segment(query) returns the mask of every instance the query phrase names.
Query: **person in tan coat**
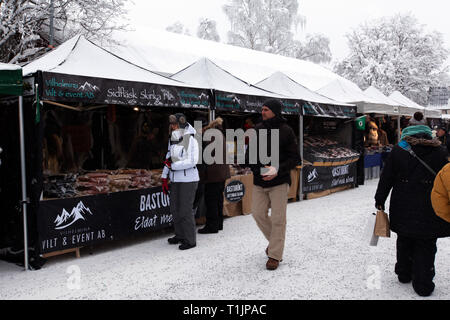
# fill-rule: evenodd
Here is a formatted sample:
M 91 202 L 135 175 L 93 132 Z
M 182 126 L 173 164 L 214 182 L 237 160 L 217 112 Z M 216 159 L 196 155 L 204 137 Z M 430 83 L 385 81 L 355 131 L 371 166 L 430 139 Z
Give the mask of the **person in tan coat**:
M 450 162 L 440 170 L 435 179 L 434 184 L 431 195 L 431 199 L 432 205 L 436 215 L 448 222 L 450 222 Z

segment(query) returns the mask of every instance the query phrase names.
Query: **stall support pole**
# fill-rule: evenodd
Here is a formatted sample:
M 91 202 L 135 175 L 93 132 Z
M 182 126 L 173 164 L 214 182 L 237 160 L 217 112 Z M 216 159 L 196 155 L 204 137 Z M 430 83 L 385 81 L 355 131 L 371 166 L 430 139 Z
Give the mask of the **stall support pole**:
M 398 141 L 396 142 L 400 142 L 401 138 L 401 133 L 400 130 L 401 132 L 400 124 L 401 126 L 400 118 L 400 114 L 397 119 L 397 125 Z
M 214 110 L 210 110 L 209 113 L 209 122 L 211 122 L 215 120 L 215 110 L 213 109 Z
M 304 160 L 303 155 L 303 149 L 304 135 L 303 120 L 303 116 L 301 113 L 299 116 L 299 151 L 302 162 L 302 168 L 300 169 L 299 178 L 299 190 L 298 194 L 299 198 L 299 202 L 303 200 L 303 164 Z
M 23 103 L 23 97 L 19 95 L 19 120 L 20 142 L 21 171 L 22 198 L 21 204 L 22 204 L 23 219 L 24 243 L 24 263 L 25 271 L 29 270 L 28 269 L 28 239 L 27 234 L 28 236 L 27 225 L 27 201 L 26 178 L 25 151 L 24 126 Z

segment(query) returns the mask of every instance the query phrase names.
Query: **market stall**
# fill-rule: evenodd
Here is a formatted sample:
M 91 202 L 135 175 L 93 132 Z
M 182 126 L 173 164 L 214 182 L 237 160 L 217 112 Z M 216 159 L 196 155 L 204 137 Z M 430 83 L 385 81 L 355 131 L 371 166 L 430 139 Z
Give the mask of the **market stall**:
M 25 124 L 29 131 L 27 143 L 33 157 L 27 159 L 30 175 L 28 184 L 36 225 L 37 235 L 33 241 L 41 254 L 89 245 L 171 226 L 172 220 L 169 210 L 169 197 L 163 194 L 159 183 L 162 159 L 167 149 L 168 114 L 181 111 L 186 113 L 190 121 L 196 117 L 196 113 L 208 114 L 211 90 L 198 88 L 156 74 L 124 61 L 81 37 L 76 37 L 63 44 L 57 49 L 24 67 L 24 74 L 34 90 L 27 102 L 27 118 Z M 5 178 L 10 181 L 14 172 L 5 173 Z M 2 128 L 2 132 L 9 129 L 9 125 Z
M 19 140 L 13 147 L 19 147 L 20 159 L 20 186 L 21 194 L 16 193 L 17 199 L 16 208 L 21 211 L 22 227 L 23 225 L 21 241 L 19 240 L 23 248 L 23 261 L 25 270 L 28 270 L 28 226 L 26 178 L 25 157 L 24 122 L 23 99 L 23 83 L 22 68 L 16 65 L 0 63 L 0 99 L 6 99 L 6 104 L 14 104 L 18 99 L 18 111 L 15 112 L 18 117 L 18 125 L 15 129 L 19 128 Z M 2 215 L 0 219 L 1 236 L 0 241 L 0 248 L 12 248 L 14 240 L 10 237 L 9 222 L 14 221 L 16 233 L 15 236 L 19 238 L 20 228 L 18 225 L 17 217 L 11 217 L 9 212 L 2 211 Z M 2 160 L 1 158 L 3 151 L 6 156 L 12 150 L 13 146 L 8 144 L 3 135 L 0 140 L 0 192 L 2 203 L 7 201 L 5 192 L 3 188 L 7 185 L 3 178 L 6 176 L 4 172 L 9 169 L 4 163 L 2 167 Z M 8 133 L 17 136 L 17 132 L 12 131 Z M 6 120 L 1 117 L 2 122 Z
M 361 153 L 361 157 L 357 163 L 358 173 L 358 184 L 364 184 L 364 180 L 371 179 L 379 176 L 382 166 L 383 160 L 390 151 L 394 142 L 398 139 L 400 133 L 396 128 L 400 127 L 400 117 L 405 110 L 401 108 L 400 104 L 387 97 L 375 87 L 370 87 L 364 91 L 355 85 L 348 81 L 335 81 L 317 91 L 327 96 L 357 105 L 357 114 L 355 136 L 355 147 Z
M 220 116 L 224 119 L 224 129 L 233 129 L 234 134 L 238 128 L 244 130 L 256 124 L 259 120 L 261 107 L 264 101 L 270 98 L 277 98 L 283 101 L 285 108 L 282 112 L 285 115 L 294 115 L 298 116 L 300 109 L 301 101 L 257 86 L 250 85 L 218 66 L 212 60 L 205 58 L 201 59 L 171 76 L 171 78 L 198 86 L 210 88 L 214 93 L 213 119 Z M 230 136 L 226 135 L 227 149 L 235 160 L 231 167 L 232 176 L 225 184 L 243 182 L 245 193 L 240 201 L 228 201 L 226 197 L 224 203 L 224 215 L 232 216 L 244 213 L 247 214 L 251 213 L 251 193 L 253 182 L 251 171 L 242 167 L 244 151 L 245 145 L 237 143 L 234 135 Z
M 353 120 L 355 113 L 355 106 L 325 97 L 308 89 L 281 72 L 277 72 L 255 85 L 264 88 L 272 88 L 276 92 L 302 101 L 302 114 L 289 124 L 299 133 L 300 153 L 303 160 L 303 168 L 296 168 L 291 173 L 292 181 L 302 181 L 300 185 L 291 184 L 291 193 L 294 193 L 292 189 L 298 190 L 299 200 L 303 199 L 304 195 L 330 190 L 338 187 L 351 185 L 355 185 L 355 171 L 352 164 L 360 154 L 352 150 Z

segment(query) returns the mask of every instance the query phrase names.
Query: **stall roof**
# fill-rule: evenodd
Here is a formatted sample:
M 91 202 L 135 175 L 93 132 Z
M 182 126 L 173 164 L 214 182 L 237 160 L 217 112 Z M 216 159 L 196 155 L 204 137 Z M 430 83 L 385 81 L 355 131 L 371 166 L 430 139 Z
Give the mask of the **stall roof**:
M 356 116 L 356 105 L 348 104 L 331 99 L 308 89 L 281 72 L 276 72 L 266 79 L 256 84 L 265 89 L 271 89 L 274 91 L 293 98 L 305 101 L 302 105 L 302 113 L 307 116 L 317 116 L 339 118 L 351 118 Z
M 351 104 L 340 102 L 326 97 L 309 89 L 298 83 L 285 74 L 278 71 L 273 74 L 269 77 L 255 84 L 259 87 L 267 90 L 271 90 L 278 93 L 294 98 L 303 100 L 309 102 L 325 104 L 334 105 L 347 106 L 351 106 Z
M 428 118 L 441 118 L 442 112 L 443 111 L 432 109 L 428 109 L 416 103 L 405 96 L 398 91 L 395 91 L 388 97 L 395 101 L 401 104 L 408 112 L 409 113 L 405 115 L 413 116 L 415 112 L 419 111 L 423 112 L 425 117 Z
M 366 113 L 374 112 L 372 113 L 391 115 L 402 115 L 405 111 L 401 104 L 393 100 L 385 95 L 378 89 L 372 86 L 371 86 L 365 90 L 364 89 L 364 94 L 373 100 L 378 102 L 378 104 L 369 106 L 372 110 Z
M 217 109 L 235 111 L 254 112 L 258 112 L 264 101 L 269 98 L 277 98 L 283 101 L 285 106 L 284 113 L 291 113 L 296 114 L 300 113 L 301 101 L 290 101 L 292 98 L 251 85 L 242 80 L 223 69 L 207 58 L 203 57 L 187 67 L 171 76 L 175 80 L 183 81 L 192 85 L 215 90 L 215 105 Z
M 24 66 L 23 71 L 24 76 L 32 74 L 38 71 L 42 71 L 82 76 L 140 82 L 177 86 L 190 86 L 160 75 L 133 64 L 113 54 L 84 38 L 84 36 L 78 35 L 67 41 L 60 46 L 34 61 Z
M 336 79 L 318 90 L 316 92 L 334 100 L 341 101 L 347 103 L 358 103 L 362 102 L 377 103 L 376 101 L 372 99 L 365 95 L 361 89 L 355 84 L 347 80 L 346 81 L 342 80 Z
M 404 106 L 405 106 L 412 108 L 417 110 L 415 111 L 423 111 L 425 108 L 419 105 L 402 94 L 398 91 L 394 91 L 389 97 L 390 98 L 398 103 L 399 103 Z
M 22 69 L 19 65 L 0 63 L 0 95 L 22 95 L 23 91 Z
M 286 74 L 297 82 L 314 91 L 335 79 L 344 79 L 338 75 L 322 66 L 311 62 L 283 56 L 201 39 L 193 37 L 150 28 L 143 28 L 130 33 L 116 33 L 115 37 L 121 45 L 110 48 L 114 52 L 125 59 L 150 70 L 172 74 L 193 63 L 202 57 L 206 57 L 213 60 L 217 65 L 248 83 L 254 84 L 268 77 L 275 72 L 280 71 Z
M 194 63 L 172 75 L 171 78 L 180 81 L 199 87 L 213 89 L 226 92 L 250 95 L 269 97 L 286 98 L 285 96 L 266 90 L 258 88 L 247 83 L 218 66 L 208 58 L 203 57 Z
M 210 90 L 191 85 L 155 73 L 125 60 L 106 50 L 79 35 L 67 41 L 60 46 L 24 67 L 24 75 L 31 75 L 42 70 L 42 79 L 39 79 L 40 95 L 45 101 L 62 102 L 76 102 L 84 104 L 108 104 L 200 108 L 209 108 Z

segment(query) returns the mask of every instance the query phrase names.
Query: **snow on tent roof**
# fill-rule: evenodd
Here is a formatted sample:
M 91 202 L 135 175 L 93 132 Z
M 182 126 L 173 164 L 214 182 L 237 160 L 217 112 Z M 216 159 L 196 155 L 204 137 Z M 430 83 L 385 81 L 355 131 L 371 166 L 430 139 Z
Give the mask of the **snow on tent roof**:
M 82 36 L 78 35 L 67 41 L 56 49 L 49 52 L 36 60 L 29 63 L 23 69 L 24 76 L 32 74 L 39 70 L 49 72 L 110 79 L 177 86 L 189 87 L 190 86 L 157 74 L 122 59 L 94 44 L 86 39 Z
M 331 99 L 313 91 L 312 91 L 298 83 L 283 73 L 278 71 L 273 74 L 269 77 L 257 83 L 256 82 L 256 86 L 267 90 L 271 90 L 278 93 L 294 98 L 304 100 L 310 102 L 325 104 L 336 105 L 350 106 L 351 105 Z
M 364 94 L 373 100 L 378 102 L 379 104 L 368 106 L 369 109 L 364 113 L 374 113 L 390 115 L 402 115 L 403 110 L 400 104 L 386 96 L 378 89 L 372 86 L 371 86 L 365 90 Z
M 365 95 L 361 89 L 353 83 L 347 80 L 346 81 L 340 80 L 334 80 L 325 86 L 316 91 L 316 92 L 334 100 L 341 101 L 348 103 L 363 103 L 363 102 L 376 104 L 377 101 Z
M 409 109 L 406 109 L 409 111 L 407 115 L 412 116 L 415 112 L 419 111 L 423 112 L 425 117 L 432 118 L 441 118 L 442 112 L 438 110 L 436 110 L 428 109 L 416 103 L 405 96 L 398 91 L 394 91 L 389 97 L 394 100 L 401 104 L 405 107 Z
M 3 63 L 0 62 L 0 70 L 20 70 L 22 69 L 21 66 L 15 64 L 11 64 Z
M 384 104 L 391 106 L 399 106 L 400 104 L 395 101 L 391 99 L 385 95 L 378 89 L 372 86 L 371 86 L 364 90 L 364 92 L 367 96 Z
M 195 86 L 223 91 L 227 92 L 250 95 L 270 97 L 285 98 L 286 97 L 273 92 L 260 89 L 245 82 L 219 67 L 209 59 L 205 58 L 201 58 L 201 59 L 180 71 L 172 75 L 171 78 L 176 80 L 185 82 Z
M 127 60 L 150 70 L 172 74 L 193 63 L 202 57 L 206 57 L 213 60 L 218 66 L 249 83 L 253 84 L 268 77 L 275 72 L 280 71 L 288 75 L 297 82 L 314 91 L 333 80 L 343 78 L 327 69 L 311 62 L 230 45 L 150 28 L 137 29 L 132 33 L 116 33 L 115 38 L 123 45 L 112 47 L 110 50 Z
M 292 98 L 260 88 L 249 84 L 216 65 L 216 64 L 209 59 L 204 57 L 171 76 L 173 79 L 183 81 L 192 85 L 204 88 L 215 89 L 215 107 L 222 110 L 250 112 L 259 112 L 265 100 L 269 98 L 278 98 L 283 102 L 284 106 L 283 113 L 292 114 L 299 114 L 301 111 L 301 102 Z
M 405 106 L 419 110 L 423 110 L 424 108 L 408 98 L 402 94 L 398 91 L 394 91 L 389 97 L 390 98 L 404 106 Z

